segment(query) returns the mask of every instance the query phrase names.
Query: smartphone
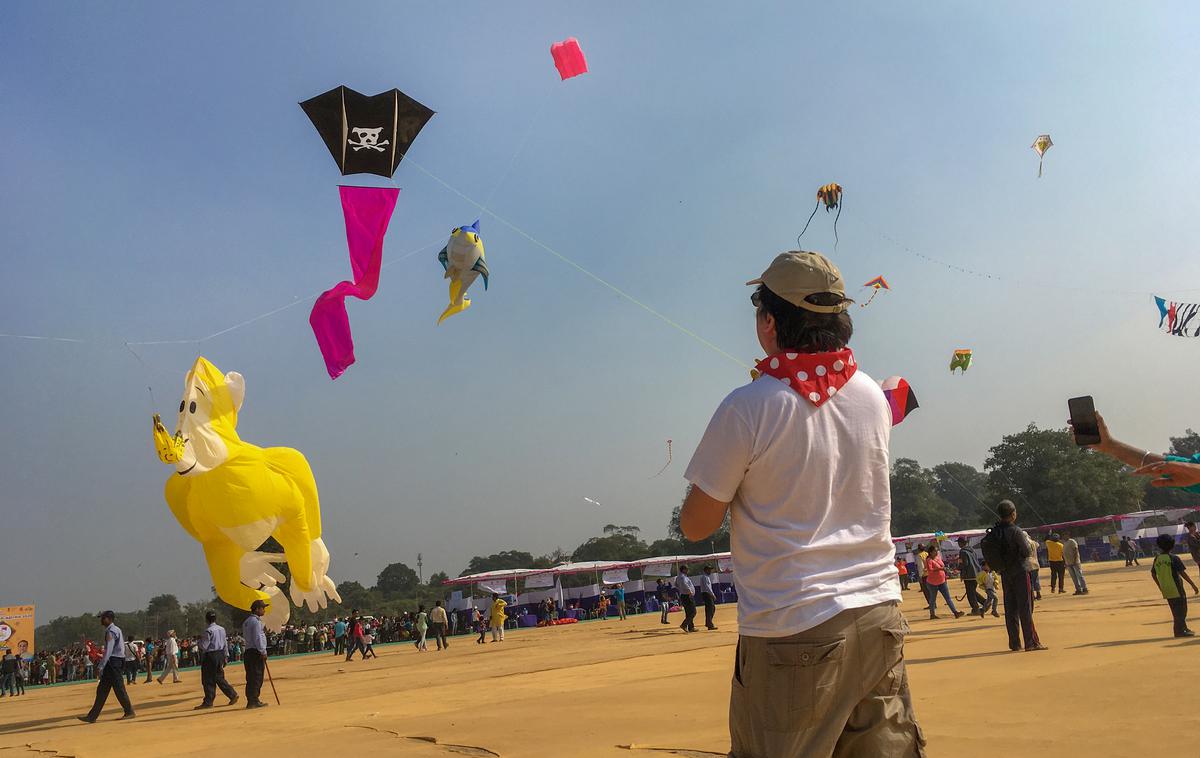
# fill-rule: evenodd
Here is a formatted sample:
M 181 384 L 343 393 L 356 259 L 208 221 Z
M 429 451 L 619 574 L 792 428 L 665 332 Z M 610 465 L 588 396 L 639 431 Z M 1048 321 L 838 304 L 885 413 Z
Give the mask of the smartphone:
M 1071 423 L 1074 433 L 1076 444 L 1080 446 L 1095 445 L 1101 442 L 1098 423 L 1092 396 L 1083 396 L 1069 399 L 1068 403 Z

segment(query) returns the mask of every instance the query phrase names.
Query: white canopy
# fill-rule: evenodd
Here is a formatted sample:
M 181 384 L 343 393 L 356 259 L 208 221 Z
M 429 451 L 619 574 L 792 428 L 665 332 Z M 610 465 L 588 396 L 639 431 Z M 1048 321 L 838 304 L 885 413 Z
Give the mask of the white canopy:
M 722 560 L 728 561 L 731 555 L 728 551 L 703 555 L 682 555 L 651 557 L 628 562 L 616 561 L 592 561 L 567 563 L 547 569 L 509 569 L 484 572 L 447 579 L 443 584 L 450 585 L 462 585 L 481 582 L 519 579 L 533 575 L 551 574 L 557 576 L 567 574 L 587 573 L 591 572 L 598 573 L 619 569 L 640 568 L 661 564 L 697 563 L 708 562 L 719 565 Z
M 982 537 L 985 533 L 987 529 L 970 529 L 944 533 L 943 537 L 948 540 L 955 540 L 960 537 L 964 537 L 970 540 Z M 893 544 L 922 542 L 931 540 L 935 538 L 936 533 L 923 533 L 891 538 Z

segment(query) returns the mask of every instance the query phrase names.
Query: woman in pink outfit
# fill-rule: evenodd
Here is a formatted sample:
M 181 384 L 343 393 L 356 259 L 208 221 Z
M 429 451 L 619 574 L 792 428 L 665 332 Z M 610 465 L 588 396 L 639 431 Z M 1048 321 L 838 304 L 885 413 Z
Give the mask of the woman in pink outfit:
M 936 612 L 936 601 L 939 593 L 943 596 L 947 605 L 956 619 L 966 614 L 957 610 L 948 589 L 947 579 L 948 579 L 943 560 L 940 554 L 940 546 L 935 542 L 931 547 L 930 553 L 926 561 L 927 574 L 926 581 L 928 587 L 930 619 L 937 619 Z

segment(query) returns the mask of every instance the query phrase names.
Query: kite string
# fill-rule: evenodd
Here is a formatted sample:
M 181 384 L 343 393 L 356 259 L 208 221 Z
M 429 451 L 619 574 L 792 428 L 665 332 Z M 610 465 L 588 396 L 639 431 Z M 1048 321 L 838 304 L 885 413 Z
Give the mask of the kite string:
M 1043 525 L 1050 523 L 1043 515 L 1038 512 L 1031 502 L 1030 502 L 1016 485 L 1007 477 L 1000 475 L 1001 480 L 1006 483 L 1009 488 L 1025 503 L 1038 519 L 1041 519 Z
M 215 338 L 257 322 L 315 298 L 328 289 L 327 287 L 306 296 L 298 297 L 286 304 L 200 338 L 132 341 L 123 340 L 121 344 L 149 371 L 150 370 L 130 346 L 187 345 L 199 345 Z M 81 344 L 105 344 L 96 340 L 48 336 L 0 333 L 0 338 L 63 342 Z M 397 258 L 384 262 L 381 269 L 393 265 L 442 243 L 440 238 L 412 250 Z
M 552 90 L 548 90 L 538 106 L 515 150 L 510 157 L 506 167 L 482 203 L 482 212 L 486 212 L 496 193 L 508 178 L 516 164 L 517 159 L 523 151 L 540 119 L 542 113 L 551 99 Z
M 859 218 L 858 223 L 869 232 L 907 253 L 922 260 L 956 272 L 980 278 L 1032 287 L 1040 290 L 1045 288 L 1045 282 L 1034 282 L 1010 278 L 960 266 L 925 254 L 911 248 L 867 222 Z M 1181 289 L 1163 288 L 1153 291 L 1137 290 L 1106 289 L 1091 287 L 1079 287 L 1067 285 L 1054 285 L 1055 289 L 1092 294 L 1102 294 L 1136 296 L 1145 296 L 1154 292 L 1162 292 L 1185 293 L 1200 292 L 1200 288 Z
M 141 366 L 144 374 L 147 378 L 147 388 L 150 395 L 151 413 L 154 414 L 157 406 L 152 387 L 152 383 L 148 378 L 150 373 L 149 369 L 138 354 L 133 349 L 127 341 L 123 344 L 127 350 L 136 360 Z
M 1025 503 L 1036 517 L 1042 521 L 1042 525 L 1050 523 L 1045 518 L 1012 483 L 1007 477 L 1000 475 L 1001 479 L 1006 482 L 1008 487 Z M 968 488 L 952 474 L 948 470 L 943 472 L 961 488 L 973 497 L 984 511 L 991 517 L 995 517 L 993 510 L 984 503 L 973 491 Z
M 89 341 L 81 339 L 60 337 L 17 334 L 5 333 L 0 333 L 0 338 L 6 338 L 27 340 L 36 341 L 47 341 L 71 343 L 80 343 L 85 344 Z
M 955 483 L 975 500 L 981 509 L 988 515 L 989 519 L 995 515 L 993 509 L 987 506 L 972 490 L 968 488 L 952 474 L 948 470 L 944 470 L 944 473 Z
M 133 345 L 143 346 L 154 345 L 200 344 L 282 312 L 304 302 L 308 302 L 317 297 L 329 288 L 325 287 L 309 295 L 297 297 L 291 302 L 205 336 L 198 339 L 163 340 L 125 342 L 126 346 Z M 381 269 L 400 262 L 435 246 L 441 242 L 441 238 L 425 244 L 381 265 Z
M 589 270 L 549 245 L 539 240 L 505 218 L 492 211 L 427 169 L 421 164 L 406 156 L 405 161 L 411 163 L 420 171 L 454 194 L 538 247 L 549 253 L 594 281 L 607 288 L 625 300 L 639 307 L 658 318 L 665 323 L 697 341 L 745 369 L 751 369 L 750 365 L 724 350 L 717 345 Z

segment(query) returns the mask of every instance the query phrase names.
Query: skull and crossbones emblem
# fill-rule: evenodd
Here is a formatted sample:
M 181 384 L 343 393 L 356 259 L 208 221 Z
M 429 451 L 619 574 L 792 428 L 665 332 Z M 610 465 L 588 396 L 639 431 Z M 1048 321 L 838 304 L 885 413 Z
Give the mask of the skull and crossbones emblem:
M 351 130 L 354 136 L 347 140 L 348 144 L 353 147 L 356 152 L 364 148 L 371 149 L 380 152 L 384 152 L 384 147 L 390 143 L 387 139 L 379 143 L 379 137 L 383 127 L 371 128 L 353 127 Z

